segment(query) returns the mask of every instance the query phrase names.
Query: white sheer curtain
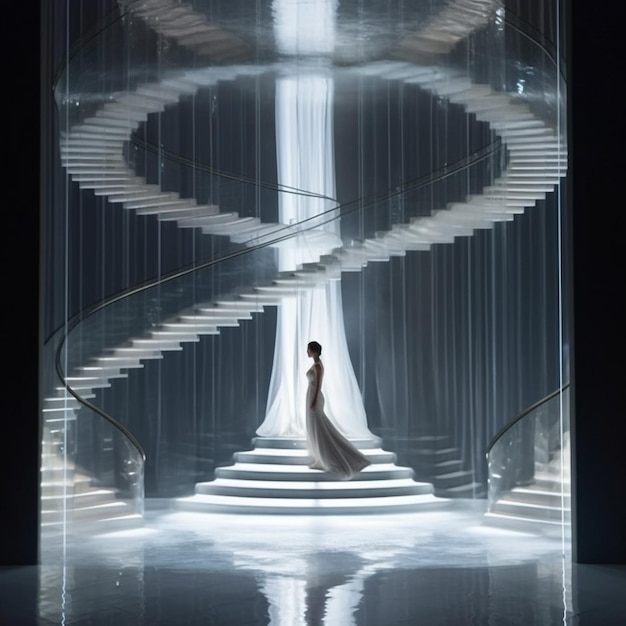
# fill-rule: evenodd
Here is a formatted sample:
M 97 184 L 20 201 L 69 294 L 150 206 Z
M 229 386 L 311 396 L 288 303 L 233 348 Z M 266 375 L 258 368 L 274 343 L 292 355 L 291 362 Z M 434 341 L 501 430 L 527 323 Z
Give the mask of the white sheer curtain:
M 288 0 L 277 0 L 274 5 L 277 39 L 285 54 L 304 53 L 316 57 L 309 63 L 294 63 L 294 71 L 277 79 L 276 94 L 277 161 L 278 183 L 317 194 L 322 197 L 282 193 L 279 202 L 279 215 L 281 223 L 296 223 L 336 206 L 336 202 L 325 198 L 335 198 L 335 182 L 333 124 L 333 79 L 319 57 L 332 50 L 335 3 L 324 0 L 313 0 L 304 4 L 303 14 L 299 14 L 295 3 Z M 319 287 L 303 286 L 279 306 L 273 367 L 265 419 L 256 432 L 262 437 L 305 437 L 305 417 L 306 371 L 312 364 L 305 353 L 308 341 L 318 341 L 323 347 L 322 360 L 326 369 L 323 386 L 326 412 L 340 430 L 350 437 L 371 437 L 360 392 L 349 356 L 345 335 L 340 281 L 334 280 Z M 304 232 L 278 250 L 280 271 L 290 271 L 307 262 L 314 262 L 340 244 L 339 221 L 335 220 L 312 232 Z M 308 36 L 317 32 L 317 40 Z

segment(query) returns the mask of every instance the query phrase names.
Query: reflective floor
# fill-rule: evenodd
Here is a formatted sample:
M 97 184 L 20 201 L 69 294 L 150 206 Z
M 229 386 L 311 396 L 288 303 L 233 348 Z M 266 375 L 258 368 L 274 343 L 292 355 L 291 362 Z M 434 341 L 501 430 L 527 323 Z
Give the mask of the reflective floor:
M 8 568 L 0 571 L 0 625 L 76 624 L 181 624 L 305 626 L 322 625 L 509 625 L 580 624 L 622 626 L 626 624 L 626 566 L 572 566 L 566 543 L 558 536 L 492 528 L 483 524 L 483 502 L 460 501 L 448 508 L 419 513 L 361 517 L 270 517 L 176 512 L 167 501 L 149 501 L 144 528 L 104 534 L 90 539 L 62 539 L 43 553 L 41 567 Z

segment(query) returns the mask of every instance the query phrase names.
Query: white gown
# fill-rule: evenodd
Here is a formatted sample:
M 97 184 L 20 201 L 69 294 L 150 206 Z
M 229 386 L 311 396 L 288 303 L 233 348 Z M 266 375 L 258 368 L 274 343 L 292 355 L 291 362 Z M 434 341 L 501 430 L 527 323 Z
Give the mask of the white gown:
M 314 364 L 306 373 L 308 384 L 306 396 L 306 423 L 308 452 L 311 459 L 310 467 L 328 472 L 343 480 L 347 480 L 372 463 L 351 442 L 339 432 L 324 412 L 324 397 L 320 389 L 318 393 L 315 412 L 311 409 L 316 387 L 316 370 Z

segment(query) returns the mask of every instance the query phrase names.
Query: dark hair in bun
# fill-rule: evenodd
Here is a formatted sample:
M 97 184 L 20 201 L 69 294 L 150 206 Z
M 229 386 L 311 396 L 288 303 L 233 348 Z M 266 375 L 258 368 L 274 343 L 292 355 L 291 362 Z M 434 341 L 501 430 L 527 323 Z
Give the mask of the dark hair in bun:
M 319 354 L 317 355 L 321 355 L 322 351 L 322 347 L 319 343 L 315 341 L 310 341 L 307 346 L 310 351 Z

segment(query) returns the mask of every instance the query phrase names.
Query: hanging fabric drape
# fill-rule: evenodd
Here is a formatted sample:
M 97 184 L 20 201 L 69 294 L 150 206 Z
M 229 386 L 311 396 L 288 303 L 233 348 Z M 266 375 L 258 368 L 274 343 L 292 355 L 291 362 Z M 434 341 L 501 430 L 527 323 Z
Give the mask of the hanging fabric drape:
M 333 280 L 315 287 L 306 285 L 281 302 L 278 312 L 274 359 L 265 419 L 256 432 L 262 436 L 305 437 L 305 419 L 306 371 L 310 365 L 306 352 L 307 342 L 314 340 L 322 344 L 325 369 L 324 389 L 327 415 L 343 433 L 350 437 L 371 437 L 360 391 L 350 359 L 345 335 L 340 281 Z M 279 201 L 279 218 L 282 224 L 298 224 L 335 207 L 337 203 L 330 199 L 336 196 L 333 131 L 333 80 L 329 73 L 315 61 L 307 66 L 296 65 L 293 73 L 276 79 L 276 132 L 278 183 L 318 195 L 281 194 Z M 293 21 L 302 18 L 286 0 L 281 0 L 274 5 L 277 39 L 286 53 L 296 54 L 305 45 L 307 54 L 313 54 L 317 44 L 324 53 L 332 42 L 335 4 L 324 1 L 307 5 L 306 15 L 311 31 L 320 34 L 317 43 L 289 39 Z M 294 271 L 304 263 L 315 262 L 341 244 L 339 219 L 335 219 L 315 230 L 304 230 L 278 250 L 280 271 Z

